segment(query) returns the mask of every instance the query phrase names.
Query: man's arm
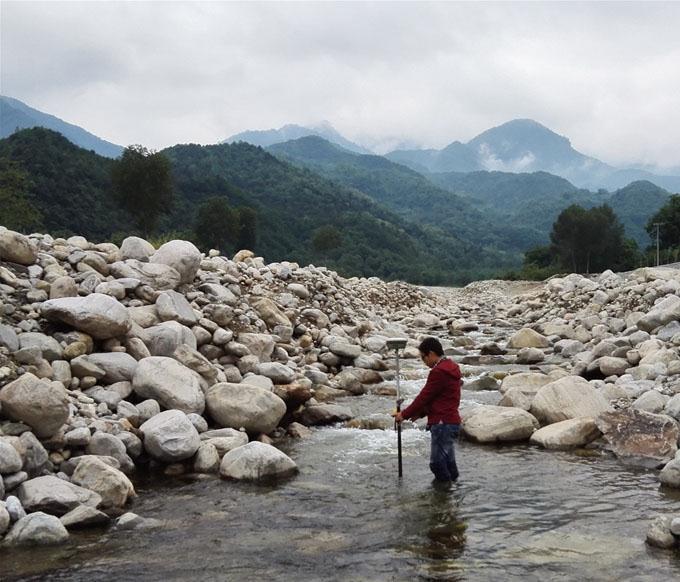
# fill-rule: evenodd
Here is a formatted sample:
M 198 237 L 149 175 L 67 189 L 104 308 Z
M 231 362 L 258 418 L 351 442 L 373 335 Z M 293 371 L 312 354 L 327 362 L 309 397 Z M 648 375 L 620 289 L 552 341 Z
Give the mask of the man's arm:
M 428 406 L 438 395 L 446 385 L 444 376 L 441 371 L 435 368 L 429 374 L 426 384 L 411 404 L 401 412 L 402 419 L 416 419 L 425 415 Z

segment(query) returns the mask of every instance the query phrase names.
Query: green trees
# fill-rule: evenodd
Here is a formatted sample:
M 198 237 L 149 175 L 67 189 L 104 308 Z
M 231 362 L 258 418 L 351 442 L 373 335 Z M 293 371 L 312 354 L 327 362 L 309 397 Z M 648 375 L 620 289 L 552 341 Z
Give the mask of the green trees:
M 342 234 L 335 226 L 327 225 L 315 229 L 312 236 L 312 247 L 319 253 L 324 254 L 338 247 L 342 244 Z
M 640 257 L 635 241 L 625 238 L 623 226 L 611 208 L 607 205 L 586 209 L 574 204 L 562 211 L 553 225 L 549 246 L 536 247 L 526 252 L 523 267 L 519 274 L 512 273 L 512 278 L 542 279 L 561 271 L 568 271 L 580 273 L 600 272 L 607 269 L 618 270 L 627 270 L 635 267 Z
M 194 226 L 195 240 L 198 246 L 206 250 L 213 248 L 220 250 L 225 253 L 240 249 L 254 250 L 256 239 L 257 212 L 251 208 L 245 207 L 237 209 L 230 206 L 226 198 L 217 196 L 208 199 L 199 207 Z
M 21 232 L 27 232 L 34 229 L 39 229 L 42 224 L 42 213 L 30 203 L 26 196 L 26 192 L 28 188 L 28 179 L 25 173 L 20 169 L 18 164 L 5 159 L 0 159 L 0 223 L 8 228 Z
M 646 224 L 645 229 L 654 242 L 656 240 L 656 228 L 655 224 L 659 223 L 659 238 L 660 248 L 669 250 L 677 248 L 680 248 L 680 194 L 675 194 L 669 198 L 665 205 L 661 207 L 657 213 L 652 216 Z
M 125 149 L 120 159 L 115 162 L 112 171 L 113 194 L 117 202 L 131 214 L 138 228 L 146 235 L 154 231 L 161 215 L 167 213 L 172 208 L 173 194 L 170 162 L 163 154 L 149 150 L 141 145 L 132 145 Z

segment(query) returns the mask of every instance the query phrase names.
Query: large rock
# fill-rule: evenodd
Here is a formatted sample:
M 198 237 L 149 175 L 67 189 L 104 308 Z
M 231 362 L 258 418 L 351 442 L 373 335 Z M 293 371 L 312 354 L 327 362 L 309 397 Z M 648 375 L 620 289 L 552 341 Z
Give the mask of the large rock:
M 251 305 L 262 319 L 267 325 L 269 329 L 272 329 L 278 325 L 288 327 L 292 326 L 290 321 L 276 303 L 274 303 L 271 299 L 264 297 L 251 298 Z
M 180 283 L 189 283 L 193 281 L 200 266 L 201 258 L 201 253 L 191 242 L 182 240 L 173 240 L 164 244 L 151 256 L 149 260 L 151 264 L 162 264 L 173 268 L 180 274 Z
M 22 469 L 23 462 L 18 452 L 11 444 L 0 437 L 0 475 L 5 474 L 16 473 Z
M 637 322 L 637 328 L 644 331 L 651 332 L 657 328 L 665 325 L 672 321 L 680 320 L 680 297 L 675 294 L 670 294 L 663 299 L 658 303 L 645 315 Z
M 149 351 L 154 356 L 171 356 L 179 346 L 186 345 L 192 349 L 196 349 L 197 345 L 196 338 L 191 329 L 175 321 L 168 321 L 146 329 L 149 337 Z
M 7 261 L 24 265 L 33 265 L 37 259 L 37 250 L 35 245 L 24 235 L 14 231 L 8 230 L 0 230 L 0 260 Z
M 623 375 L 630 365 L 625 358 L 621 358 L 609 356 L 604 356 L 594 361 L 592 365 L 597 365 L 601 373 L 605 376 L 610 376 L 614 375 L 619 376 Z
M 358 357 L 361 353 L 361 346 L 349 343 L 345 341 L 341 340 L 337 340 L 330 343 L 329 349 L 332 353 L 338 356 L 353 359 Z
M 134 279 L 159 291 L 171 289 L 175 289 L 180 283 L 181 276 L 173 267 L 163 264 L 142 262 L 134 259 L 128 259 L 128 260 L 116 262 L 110 265 L 110 273 L 118 279 Z
M 649 545 L 665 549 L 673 548 L 676 544 L 676 541 L 670 530 L 671 524 L 671 518 L 666 516 L 657 516 L 648 529 L 645 542 Z
M 220 426 L 238 429 L 243 428 L 250 433 L 269 433 L 274 430 L 286 412 L 286 406 L 283 400 L 274 394 L 262 388 L 245 384 L 219 383 L 211 387 L 206 394 L 207 409 L 214 420 Z
M 530 328 L 523 328 L 516 332 L 512 337 L 508 343 L 508 347 L 517 349 L 524 348 L 545 348 L 550 345 L 547 338 Z
M 68 529 L 76 529 L 106 525 L 110 520 L 109 516 L 102 512 L 92 507 L 84 506 L 79 506 L 59 518 L 62 524 Z
M 220 475 L 225 478 L 241 480 L 258 480 L 270 478 L 284 477 L 296 473 L 297 469 L 295 462 L 282 452 L 270 445 L 255 441 L 228 452 L 223 458 L 220 467 Z
M 184 295 L 171 290 L 159 294 L 155 303 L 158 315 L 161 321 L 169 321 L 173 320 L 187 326 L 192 326 L 199 320 L 190 304 Z
M 55 476 L 48 475 L 26 481 L 17 488 L 16 495 L 27 512 L 42 511 L 55 515 L 62 515 L 79 505 L 85 505 L 93 507 L 97 507 L 102 500 L 99 494 L 61 479 Z
M 61 383 L 57 382 L 46 383 L 40 380 L 31 373 L 27 373 L 0 389 L 0 404 L 4 415 L 10 419 L 23 422 L 29 425 L 39 437 L 48 437 L 53 436 L 67 420 L 70 414 L 68 394 Z
M 594 417 L 609 409 L 608 400 L 584 379 L 577 376 L 566 376 L 540 388 L 534 397 L 530 412 L 544 424 L 548 424 L 579 417 Z
M 601 435 L 594 418 L 576 418 L 555 423 L 541 428 L 532 434 L 530 441 L 547 449 L 566 449 L 583 446 L 591 442 Z
M 352 411 L 347 407 L 335 404 L 318 404 L 304 407 L 296 417 L 303 424 L 307 426 L 332 424 L 333 423 L 349 420 L 353 417 Z
M 168 463 L 173 463 L 190 458 L 196 453 L 201 443 L 199 434 L 187 416 L 181 410 L 167 410 L 153 417 L 141 425 L 140 430 L 144 436 L 144 447 L 148 454 L 160 461 Z
M 18 336 L 19 344 L 21 349 L 28 348 L 37 348 L 41 353 L 42 357 L 51 362 L 62 358 L 63 350 L 58 341 L 52 337 L 41 333 L 32 332 L 23 333 Z
M 86 362 L 99 368 L 104 374 L 101 378 L 106 384 L 132 380 L 138 364 L 136 360 L 126 352 L 108 352 L 106 353 L 96 353 L 80 356 L 71 361 L 71 367 L 83 362 Z
M 4 324 L 0 324 L 0 347 L 4 346 L 11 352 L 16 352 L 19 348 L 19 341 L 16 332 L 10 327 Z
M 511 374 L 503 378 L 499 391 L 503 394 L 507 393 L 511 388 L 518 387 L 527 392 L 537 392 L 539 388 L 554 381 L 555 379 L 545 374 L 530 372 L 523 372 L 515 374 Z
M 93 293 L 84 297 L 71 297 L 49 300 L 44 302 L 41 307 L 42 314 L 46 318 L 53 321 L 60 321 L 88 334 L 97 339 L 105 339 L 123 336 L 128 332 L 131 326 L 131 320 L 126 308 L 114 298 L 100 293 Z
M 270 335 L 266 334 L 244 333 L 240 333 L 238 336 L 238 341 L 247 347 L 252 355 L 255 355 L 262 362 L 269 362 L 275 347 L 275 343 L 274 338 Z
M 134 259 L 142 261 L 147 260 L 155 251 L 154 247 L 147 240 L 135 236 L 131 236 L 124 239 L 121 244 L 120 251 L 120 255 L 123 260 L 130 259 Z
M 68 532 L 65 527 L 60 521 L 58 517 L 38 511 L 30 514 L 16 522 L 13 527 L 5 538 L 5 543 L 9 545 L 44 545 L 61 543 L 67 540 L 69 536 Z
M 659 481 L 663 484 L 670 487 L 680 488 L 680 459 L 675 458 L 668 462 L 659 473 Z
M 279 362 L 262 362 L 257 367 L 257 373 L 270 379 L 276 384 L 289 384 L 293 382 L 296 377 L 295 371 L 289 367 Z
M 200 382 L 199 375 L 172 358 L 153 356 L 140 361 L 133 377 L 132 383 L 134 392 L 140 397 L 153 399 L 159 402 L 164 408 L 180 410 L 185 413 L 203 413 L 205 406 L 205 399 Z
M 92 456 L 78 463 L 72 477 L 73 483 L 95 492 L 101 496 L 102 500 L 100 506 L 103 508 L 124 506 L 129 497 L 135 497 L 135 490 L 129 479 L 119 470 L 107 464 L 96 457 Z
M 677 450 L 677 446 L 680 430 L 677 423 L 670 417 L 630 408 L 623 410 L 604 412 L 596 419 L 597 425 L 607 441 L 613 453 L 625 464 L 650 468 L 657 468 L 664 465 L 673 458 Z
M 496 406 L 481 405 L 468 410 L 463 414 L 462 431 L 472 440 L 483 443 L 498 442 L 519 441 L 528 439 L 539 426 L 538 421 L 529 412 L 519 409 Z

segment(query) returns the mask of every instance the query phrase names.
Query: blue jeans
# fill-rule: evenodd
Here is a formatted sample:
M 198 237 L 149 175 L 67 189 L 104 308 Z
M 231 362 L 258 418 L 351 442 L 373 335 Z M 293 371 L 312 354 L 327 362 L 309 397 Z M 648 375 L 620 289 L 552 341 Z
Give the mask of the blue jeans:
M 442 424 L 432 424 L 429 428 L 431 435 L 431 447 L 430 468 L 437 481 L 455 481 L 459 475 L 455 459 L 454 442 L 459 432 L 460 425 L 456 424 Z

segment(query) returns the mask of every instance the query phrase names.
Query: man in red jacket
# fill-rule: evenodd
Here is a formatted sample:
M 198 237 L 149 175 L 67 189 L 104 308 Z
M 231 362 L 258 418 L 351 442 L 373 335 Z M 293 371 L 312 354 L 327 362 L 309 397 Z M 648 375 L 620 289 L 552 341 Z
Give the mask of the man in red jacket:
M 457 364 L 444 356 L 442 345 L 435 337 L 428 337 L 421 342 L 419 349 L 422 361 L 431 369 L 425 385 L 412 403 L 402 411 L 394 414 L 396 421 L 400 422 L 405 419 L 416 419 L 428 415 L 427 427 L 431 434 L 431 447 L 430 468 L 437 481 L 451 482 L 457 479 L 459 474 L 455 460 L 454 441 L 458 434 L 461 421 L 458 408 L 461 394 L 461 373 Z

